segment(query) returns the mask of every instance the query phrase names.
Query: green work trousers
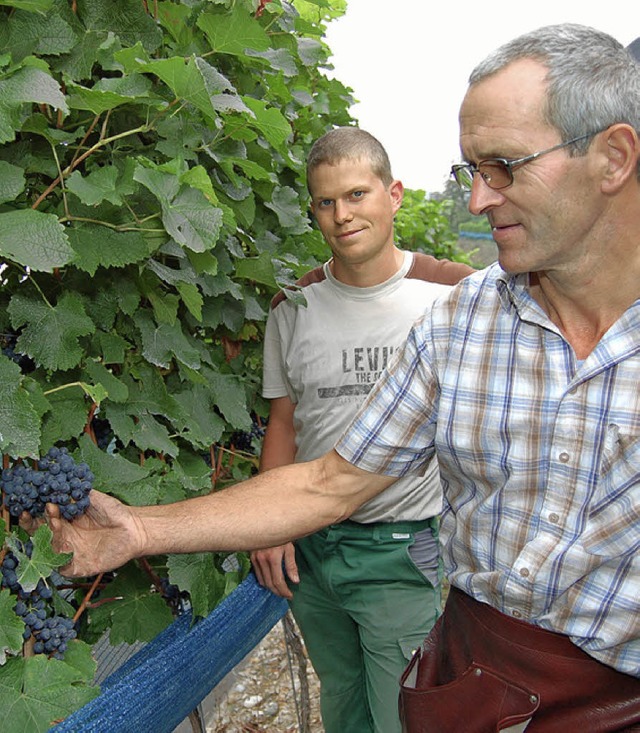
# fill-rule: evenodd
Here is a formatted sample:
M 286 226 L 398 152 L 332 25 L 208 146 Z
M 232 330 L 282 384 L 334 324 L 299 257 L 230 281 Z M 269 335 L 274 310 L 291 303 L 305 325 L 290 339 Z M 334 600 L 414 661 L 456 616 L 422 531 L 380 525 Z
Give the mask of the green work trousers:
M 321 713 L 326 733 L 401 733 L 398 710 L 399 679 L 414 651 L 422 642 L 441 612 L 441 575 L 438 559 L 431 558 L 430 577 L 436 579 L 435 588 L 408 553 L 418 533 L 431 533 L 437 542 L 437 522 L 436 518 L 419 522 L 360 524 L 350 521 L 332 526 L 296 542 L 296 558 L 300 574 L 300 584 L 292 587 L 294 596 L 290 605 L 305 641 L 310 658 L 321 684 Z

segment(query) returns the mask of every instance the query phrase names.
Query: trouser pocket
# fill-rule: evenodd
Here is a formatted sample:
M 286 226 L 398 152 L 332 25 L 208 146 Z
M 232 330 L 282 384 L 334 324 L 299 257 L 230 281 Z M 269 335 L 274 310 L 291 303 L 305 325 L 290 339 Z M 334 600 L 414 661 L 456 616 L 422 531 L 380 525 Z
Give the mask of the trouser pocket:
M 420 649 L 415 655 L 401 679 L 400 712 L 403 733 L 504 733 L 522 733 L 540 704 L 536 693 L 512 684 L 495 671 L 484 666 L 473 663 L 466 668 L 464 672 L 446 684 L 429 686 L 421 676 L 420 667 L 423 656 Z

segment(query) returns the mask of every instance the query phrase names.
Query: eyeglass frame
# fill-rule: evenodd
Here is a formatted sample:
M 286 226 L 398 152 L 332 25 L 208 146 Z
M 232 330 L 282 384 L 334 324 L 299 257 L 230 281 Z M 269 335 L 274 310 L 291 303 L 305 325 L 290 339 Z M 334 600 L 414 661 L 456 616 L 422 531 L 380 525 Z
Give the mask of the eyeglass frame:
M 484 183 L 493 190 L 503 190 L 513 185 L 514 181 L 513 171 L 518 168 L 546 154 L 563 148 L 580 141 L 593 137 L 608 128 L 601 130 L 585 134 L 555 145 L 551 147 L 517 159 L 511 160 L 499 157 L 483 159 L 476 164 L 471 162 L 452 165 L 450 174 L 461 189 L 470 191 L 472 186 L 475 174 L 479 173 Z M 510 177 L 510 182 L 503 186 L 495 187 L 481 175 L 479 168 L 486 163 L 498 163 L 502 165 Z M 470 176 L 471 184 L 467 187 L 460 182 L 457 176 L 457 172 L 464 170 L 470 171 Z

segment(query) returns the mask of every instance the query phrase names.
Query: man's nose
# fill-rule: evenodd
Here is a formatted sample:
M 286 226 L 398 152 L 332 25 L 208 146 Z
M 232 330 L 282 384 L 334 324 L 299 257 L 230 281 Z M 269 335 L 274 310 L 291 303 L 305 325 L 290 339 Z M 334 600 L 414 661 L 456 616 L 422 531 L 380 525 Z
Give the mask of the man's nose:
M 349 203 L 345 201 L 337 200 L 335 203 L 334 214 L 334 218 L 337 223 L 343 223 L 352 219 L 353 215 L 351 207 Z
M 469 211 L 474 215 L 481 215 L 504 202 L 505 198 L 501 191 L 489 187 L 480 174 L 476 172 L 473 177 L 471 192 L 468 207 Z

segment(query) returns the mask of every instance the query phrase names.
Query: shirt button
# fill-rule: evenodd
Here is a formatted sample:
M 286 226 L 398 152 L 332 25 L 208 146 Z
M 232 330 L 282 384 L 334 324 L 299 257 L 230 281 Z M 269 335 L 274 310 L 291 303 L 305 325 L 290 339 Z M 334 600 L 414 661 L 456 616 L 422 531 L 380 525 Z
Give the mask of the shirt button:
M 521 568 L 520 571 L 519 570 L 521 576 L 525 578 L 529 577 L 530 573 L 530 571 L 526 568 Z
M 570 457 L 569 453 L 565 452 L 561 452 L 558 457 L 560 462 L 565 463 L 569 462 Z
M 512 616 L 515 618 L 521 618 L 521 613 L 517 609 L 513 609 L 512 612 Z
M 554 512 L 555 513 L 550 513 L 548 518 L 551 523 L 557 524 L 559 520 L 559 516 L 558 514 Z

